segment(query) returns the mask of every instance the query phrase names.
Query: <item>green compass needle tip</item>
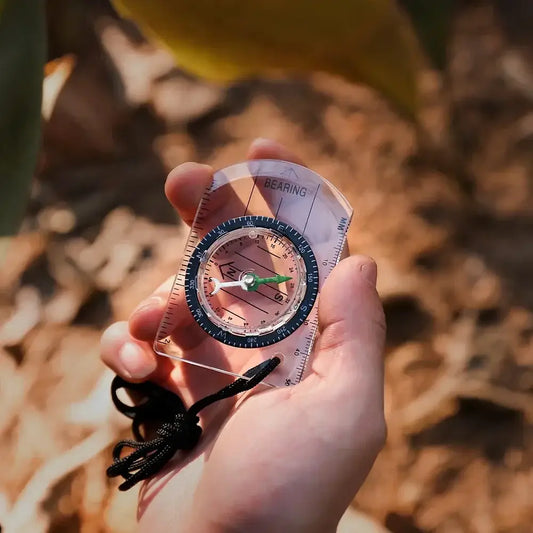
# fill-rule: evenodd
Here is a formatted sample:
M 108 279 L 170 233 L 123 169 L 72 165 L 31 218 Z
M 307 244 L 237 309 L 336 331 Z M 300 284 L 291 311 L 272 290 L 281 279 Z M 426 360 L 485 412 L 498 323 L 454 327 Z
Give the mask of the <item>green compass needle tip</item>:
M 259 278 L 256 274 L 252 274 L 253 278 L 253 283 L 248 286 L 247 289 L 249 291 L 256 291 L 260 285 L 269 283 L 273 283 L 280 284 L 293 278 L 289 276 L 276 275 L 272 277 L 264 278 Z

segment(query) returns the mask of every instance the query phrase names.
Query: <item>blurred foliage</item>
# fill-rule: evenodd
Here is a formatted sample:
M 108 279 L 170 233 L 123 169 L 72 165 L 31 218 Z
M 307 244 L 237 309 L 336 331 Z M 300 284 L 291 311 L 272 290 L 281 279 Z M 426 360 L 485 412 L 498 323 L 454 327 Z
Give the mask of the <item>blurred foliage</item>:
M 279 71 L 306 72 L 320 70 L 341 76 L 351 81 L 364 83 L 378 90 L 410 118 L 414 118 L 417 111 L 417 95 L 416 82 L 419 54 L 416 38 L 394 0 L 338 0 L 326 3 L 321 0 L 262 0 L 250 1 L 176 0 L 113 0 L 120 12 L 132 18 L 168 46 L 174 54 L 179 65 L 193 73 L 212 80 L 231 81 Z
M 533 33 L 533 2 L 530 0 L 493 0 L 493 2 L 502 26 L 507 36 L 514 44 L 528 49 L 531 54 L 531 44 Z
M 446 42 L 454 1 L 394 0 L 341 0 L 325 3 L 320 0 L 259 0 L 252 2 L 233 0 L 218 1 L 208 0 L 113 0 L 120 12 L 129 16 L 170 48 L 180 66 L 192 73 L 211 80 L 231 81 L 280 72 L 310 72 L 319 70 L 341 76 L 350 81 L 366 84 L 382 93 L 403 115 L 415 120 L 418 109 L 417 76 L 420 64 L 420 46 L 413 27 L 426 51 L 436 66 L 442 68 L 446 60 Z M 6 205 L 0 216 L 0 234 L 5 235 L 15 231 L 22 214 L 37 155 L 39 138 L 42 71 L 45 54 L 44 0 L 0 0 L 0 61 L 0 105 L 3 109 L 0 127 L 0 177 L 0 192 Z M 79 2 L 66 10 L 72 16 L 84 18 Z
M 4 0 L 0 20 L 0 115 L 0 198 L 2 198 L 2 210 L 0 210 L 0 236 L 8 235 L 16 231 L 23 213 L 37 156 L 40 136 L 42 81 L 45 56 L 45 14 L 43 0 Z
M 456 0 L 398 0 L 403 9 L 409 14 L 416 32 L 425 51 L 435 67 L 441 70 L 445 68 L 447 61 L 447 49 L 448 39 Z

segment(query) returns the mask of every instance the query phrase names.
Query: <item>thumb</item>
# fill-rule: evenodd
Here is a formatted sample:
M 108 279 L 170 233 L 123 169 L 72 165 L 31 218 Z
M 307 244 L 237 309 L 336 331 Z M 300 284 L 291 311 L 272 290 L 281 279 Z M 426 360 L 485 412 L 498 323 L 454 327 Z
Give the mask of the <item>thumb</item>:
M 364 256 L 352 256 L 340 262 L 331 273 L 321 293 L 319 303 L 319 323 L 321 327 L 321 333 L 317 343 L 311 370 L 327 383 L 328 389 L 365 399 L 383 405 L 383 353 L 385 337 L 385 320 L 382 306 L 376 290 L 377 268 L 375 263 L 371 258 Z

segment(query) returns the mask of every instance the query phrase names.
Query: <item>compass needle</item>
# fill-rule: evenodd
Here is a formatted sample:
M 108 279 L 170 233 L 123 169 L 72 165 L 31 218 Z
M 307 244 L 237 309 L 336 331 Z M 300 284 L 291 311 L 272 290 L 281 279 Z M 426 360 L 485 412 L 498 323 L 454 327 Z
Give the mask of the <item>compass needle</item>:
M 272 277 L 262 278 L 258 277 L 256 274 L 252 274 L 253 278 L 253 283 L 247 286 L 247 291 L 257 291 L 258 287 L 263 284 L 273 283 L 278 284 L 288 281 L 292 279 L 292 277 L 288 276 L 277 275 Z
M 213 290 L 210 294 L 212 296 L 218 293 L 222 288 L 233 287 L 239 287 L 244 290 L 247 290 L 247 286 L 244 280 L 232 281 L 226 282 L 222 282 L 216 278 L 210 276 L 209 281 L 213 283 L 215 286 Z

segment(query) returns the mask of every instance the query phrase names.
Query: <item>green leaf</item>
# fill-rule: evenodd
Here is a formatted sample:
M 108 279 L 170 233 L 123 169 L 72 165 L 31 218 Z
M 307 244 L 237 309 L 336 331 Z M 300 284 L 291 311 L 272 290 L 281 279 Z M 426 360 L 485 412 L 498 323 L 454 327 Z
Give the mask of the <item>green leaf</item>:
M 34 172 L 40 140 L 42 85 L 46 46 L 44 1 L 40 0 L 0 0 L 0 181 L 0 196 L 2 206 L 0 210 L 0 237 L 17 232 L 27 201 L 31 180 Z
M 403 9 L 409 14 L 416 32 L 426 53 L 436 68 L 443 71 L 447 62 L 447 48 L 449 35 L 455 4 L 455 0 L 398 0 Z

